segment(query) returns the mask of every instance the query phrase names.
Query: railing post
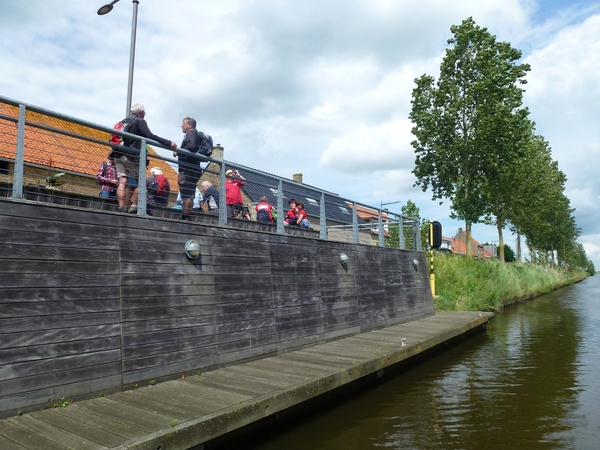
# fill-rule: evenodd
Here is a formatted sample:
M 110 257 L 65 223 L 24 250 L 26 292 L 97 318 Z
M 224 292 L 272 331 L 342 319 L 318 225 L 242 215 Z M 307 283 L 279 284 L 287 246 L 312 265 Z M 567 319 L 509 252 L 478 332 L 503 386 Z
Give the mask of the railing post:
M 320 207 L 320 238 L 324 240 L 328 240 L 327 226 L 326 213 L 325 200 L 325 196 L 323 192 L 321 192 Z
M 146 139 L 142 139 L 140 146 L 139 161 L 139 165 L 138 172 L 139 170 L 138 185 L 138 194 L 137 215 L 147 215 L 147 198 L 146 175 L 146 164 L 147 154 Z
M 404 216 L 400 215 L 399 220 L 399 248 L 401 249 L 405 249 L 406 243 L 405 245 L 404 233 L 404 229 L 403 225 L 404 225 L 403 217 Z
M 283 184 L 281 179 L 278 180 L 277 201 L 277 233 L 281 234 L 285 234 L 284 217 L 283 193 Z
M 358 224 L 357 205 L 356 200 L 353 204 L 352 225 L 352 229 L 353 243 L 357 244 L 359 243 Z
M 24 169 L 24 133 L 25 127 L 26 109 L 25 105 L 21 104 L 19 106 L 19 114 L 17 136 L 17 141 L 15 159 L 13 178 L 13 185 L 12 198 L 16 198 L 23 199 Z
M 415 235 L 415 240 L 416 244 L 415 245 L 415 250 L 417 251 L 421 251 L 422 249 L 421 240 L 420 229 L 420 225 L 419 223 L 416 219 L 414 223 Z
M 225 177 L 226 170 L 226 166 L 224 162 L 221 164 L 220 177 L 220 181 L 219 209 L 218 207 L 219 213 L 219 219 L 218 223 L 222 226 L 227 226 L 227 215 L 226 192 L 226 175 Z
M 382 215 L 382 211 L 381 206 L 378 213 L 378 244 L 380 247 L 384 247 L 384 232 Z

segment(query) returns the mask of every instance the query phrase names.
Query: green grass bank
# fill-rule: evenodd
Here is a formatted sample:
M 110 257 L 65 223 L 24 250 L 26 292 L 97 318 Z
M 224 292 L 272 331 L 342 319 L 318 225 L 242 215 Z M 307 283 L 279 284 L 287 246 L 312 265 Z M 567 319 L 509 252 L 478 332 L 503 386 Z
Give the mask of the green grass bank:
M 481 260 L 452 255 L 435 254 L 434 259 L 435 286 L 436 294 L 435 305 L 437 311 L 497 311 L 508 305 L 544 294 L 563 286 L 569 285 L 585 279 L 589 274 L 582 270 L 544 267 L 535 264 L 501 263 L 496 260 Z

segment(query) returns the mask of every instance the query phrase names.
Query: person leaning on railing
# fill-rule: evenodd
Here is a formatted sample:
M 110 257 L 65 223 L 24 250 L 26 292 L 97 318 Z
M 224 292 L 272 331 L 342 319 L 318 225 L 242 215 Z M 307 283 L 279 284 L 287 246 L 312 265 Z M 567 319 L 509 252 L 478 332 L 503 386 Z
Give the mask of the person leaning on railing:
M 119 205 L 119 211 L 133 213 L 137 212 L 137 194 L 139 178 L 139 153 L 120 152 L 122 153 L 115 161 L 118 179 L 117 197 Z M 176 148 L 177 144 L 169 140 L 153 134 L 150 130 L 147 123 L 144 118 L 146 115 L 144 105 L 137 103 L 131 107 L 131 114 L 125 119 L 129 124 L 127 128 L 127 132 L 142 137 L 156 141 L 167 147 Z M 134 148 L 140 150 L 140 140 L 136 140 L 124 139 L 124 146 Z

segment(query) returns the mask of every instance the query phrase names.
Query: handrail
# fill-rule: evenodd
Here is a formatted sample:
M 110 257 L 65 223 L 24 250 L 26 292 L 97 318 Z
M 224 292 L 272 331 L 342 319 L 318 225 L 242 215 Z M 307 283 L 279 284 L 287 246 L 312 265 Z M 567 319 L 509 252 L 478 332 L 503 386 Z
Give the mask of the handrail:
M 383 242 L 384 230 L 395 223 L 418 230 L 418 224 L 413 219 L 385 211 L 386 219 L 383 218 L 383 210 L 366 204 L 344 198 L 332 192 L 267 173 L 229 161 L 216 159 L 177 148 L 176 153 L 199 161 L 219 165 L 218 171 L 206 168 L 202 170 L 219 178 L 222 199 L 219 203 L 219 225 L 227 225 L 228 220 L 226 207 L 225 172 L 229 169 L 242 170 L 247 177 L 255 176 L 272 184 L 271 192 L 275 193 L 277 209 L 282 213 L 277 215 L 276 232 L 285 233 L 284 195 L 300 190 L 306 195 L 310 194 L 317 200 L 309 205 L 313 212 L 311 216 L 319 219 L 320 239 L 331 239 L 329 231 L 351 227 L 349 238 L 355 243 L 359 243 L 361 239 L 360 233 L 366 222 L 359 215 L 358 208 L 362 207 L 378 215 L 377 225 L 379 245 Z M 26 130 L 30 128 L 39 130 L 92 145 L 106 146 L 108 155 L 109 142 L 96 135 L 69 129 L 71 124 L 104 133 L 108 136 L 117 134 L 130 141 L 139 142 L 140 150 L 127 146 L 129 153 L 139 153 L 139 167 L 140 179 L 146 172 L 146 158 L 157 159 L 165 162 L 171 166 L 187 166 L 175 158 L 146 152 L 146 144 L 168 152 L 174 151 L 157 142 L 133 134 L 83 120 L 39 107 L 0 96 L 0 103 L 18 107 L 19 111 L 18 118 L 4 114 L 0 114 L 0 122 L 9 121 L 17 124 L 17 134 L 14 164 L 12 198 L 23 199 L 23 185 L 25 181 L 25 162 Z M 137 215 L 147 215 L 146 202 L 147 196 L 146 183 L 138 182 L 139 197 Z M 60 120 L 67 126 L 61 128 L 47 123 L 41 123 L 27 114 L 30 112 L 40 114 L 44 117 Z M 331 212 L 341 213 L 336 208 L 349 210 L 349 217 L 346 219 Z M 404 231 L 400 235 L 399 247 L 404 248 Z M 40 163 L 29 161 L 27 166 L 40 167 Z M 415 243 L 415 247 L 420 250 L 420 241 L 412 238 Z M 314 213 L 314 208 L 318 206 L 318 214 Z M 394 216 L 396 220 L 390 220 L 390 216 Z

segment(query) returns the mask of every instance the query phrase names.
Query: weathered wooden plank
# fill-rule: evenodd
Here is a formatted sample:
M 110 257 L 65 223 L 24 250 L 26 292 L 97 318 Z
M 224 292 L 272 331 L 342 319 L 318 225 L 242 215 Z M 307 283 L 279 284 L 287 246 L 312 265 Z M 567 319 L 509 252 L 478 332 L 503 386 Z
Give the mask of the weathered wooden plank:
M 119 251 L 119 243 L 117 239 L 107 239 L 103 237 L 94 237 L 87 234 L 79 235 L 70 235 L 61 233 L 55 234 L 44 234 L 44 240 L 39 240 L 40 233 L 27 231 L 20 229 L 2 229 L 4 240 L 2 244 L 9 243 L 9 245 L 20 247 L 23 246 L 31 246 L 36 248 L 45 247 L 57 247 L 79 249 L 80 252 L 82 247 L 92 248 L 103 251 Z M 18 226 L 22 226 L 21 221 Z
M 170 310 L 189 307 L 200 306 L 206 314 L 215 314 L 219 305 L 215 304 L 215 298 L 214 294 L 203 294 L 201 295 L 178 295 L 174 297 L 168 297 L 163 295 L 133 298 L 123 297 L 122 309 L 124 311 L 132 309 L 165 309 Z
M 68 328 L 64 326 L 68 324 L 69 328 L 84 327 L 91 327 L 118 323 L 120 318 L 118 312 L 96 312 L 98 313 L 78 314 L 59 314 L 51 316 L 17 317 L 6 319 L 0 319 L 0 329 L 4 333 L 17 333 L 45 329 L 43 330 L 62 328 Z
M 177 292 L 178 289 L 183 290 L 186 285 L 192 285 L 197 289 L 201 288 L 206 290 L 213 289 L 214 280 L 213 275 L 205 276 L 205 274 L 192 270 L 193 271 L 182 270 L 175 273 L 156 275 L 146 269 L 140 272 L 131 272 L 129 273 L 121 272 L 121 282 L 124 287 L 133 286 L 145 286 L 147 291 L 149 286 L 156 287 L 164 286 L 167 293 Z
M 95 273 L 99 275 L 113 275 L 118 273 L 118 266 L 108 264 L 104 261 L 99 262 L 87 260 L 61 260 L 63 257 L 60 250 L 52 251 L 38 252 L 39 258 L 35 260 L 29 259 L 19 259 L 17 264 L 16 259 L 6 259 L 0 260 L 0 274 L 51 274 L 54 276 L 62 274 L 78 274 Z M 48 264 L 47 259 L 53 262 Z
M 121 375 L 112 375 L 108 377 L 92 379 L 66 385 L 51 386 L 46 388 L 21 393 L 0 398 L 0 412 L 5 416 L 15 416 L 19 410 L 43 409 L 52 406 L 48 399 L 58 399 L 65 397 L 71 400 L 76 400 L 89 397 L 92 393 L 97 394 L 101 392 L 114 392 L 121 384 Z
M 4 450 L 29 450 L 24 447 L 20 445 L 16 442 L 1 434 L 0 435 L 0 447 Z
M 88 411 L 98 416 L 103 420 L 116 421 L 120 423 L 142 431 L 146 433 L 150 433 L 158 429 L 168 428 L 172 422 L 172 418 L 151 412 L 144 411 L 143 409 L 130 406 L 110 399 L 105 397 L 96 399 L 92 402 L 83 402 L 77 405 L 81 409 Z
M 125 335 L 140 334 L 164 330 L 175 330 L 184 328 L 197 327 L 213 326 L 214 322 L 214 318 L 210 316 L 190 316 L 188 317 L 179 317 L 167 318 L 159 320 L 141 320 L 130 322 L 124 322 L 122 325 L 122 333 Z
M 8 421 L 22 428 L 28 432 L 34 433 L 40 436 L 48 442 L 52 442 L 57 443 L 71 449 L 82 450 L 98 450 L 105 449 L 106 447 L 83 437 L 66 430 L 58 429 L 47 423 L 38 419 L 32 415 L 25 415 L 19 417 L 8 419 Z M 47 448 L 45 446 L 41 448 Z
M 31 415 L 40 421 L 42 421 L 55 428 L 57 432 L 63 432 L 60 430 L 67 430 L 88 440 L 96 443 L 102 447 L 114 447 L 123 443 L 123 437 L 113 434 L 110 429 L 106 428 L 102 429 L 88 424 L 76 418 L 61 414 L 56 413 L 56 411 L 33 412 Z
M 33 367 L 20 368 L 22 372 L 33 373 L 38 373 L 34 376 L 25 376 L 18 378 L 11 378 L 0 381 L 0 391 L 3 397 L 41 389 L 77 383 L 82 381 L 108 377 L 119 373 L 121 369 L 121 363 L 109 361 L 100 365 L 78 367 L 74 369 L 69 369 L 44 373 L 36 372 Z M 93 362 L 93 355 L 84 355 Z M 39 362 L 35 362 L 30 365 L 34 366 Z
M 187 374 L 201 370 L 206 370 L 218 366 L 218 356 L 209 355 L 203 358 L 196 358 L 189 360 L 183 360 L 170 364 L 151 367 L 128 372 L 123 372 L 123 384 L 127 385 L 165 377 L 171 378 L 175 375 L 182 374 Z
M 15 348 L 5 349 L 0 350 L 0 375 L 3 371 L 2 365 L 6 365 L 35 360 L 63 357 L 65 356 L 97 352 L 115 349 L 119 349 L 120 345 L 120 338 L 116 336 L 111 337 L 81 340 L 68 342 L 52 343 L 47 344 Z
M 71 248 L 60 246 L 50 246 L 46 241 L 44 245 L 4 244 L 0 244 L 0 252 L 3 256 L 3 259 L 17 261 L 22 259 L 26 265 L 29 262 L 40 262 L 43 266 L 54 265 L 62 259 L 69 261 L 79 261 L 83 262 L 96 261 L 105 261 L 118 260 L 119 255 L 117 249 L 110 249 L 106 250 L 101 247 L 95 249 L 90 253 L 83 253 L 80 248 L 75 247 Z M 52 261 L 51 265 L 47 261 Z
M 2 288 L 13 288 L 49 288 L 62 289 L 64 286 L 69 288 L 86 286 L 90 289 L 98 288 L 102 288 L 106 286 L 116 286 L 119 280 L 114 274 L 109 274 L 101 275 L 94 273 L 62 273 L 58 274 L 36 273 L 25 272 L 18 275 L 20 276 L 6 276 L 2 277 Z
M 219 336 L 224 334 L 238 332 L 243 332 L 247 330 L 261 328 L 267 328 L 272 327 L 276 324 L 275 317 L 265 317 L 254 320 L 248 320 L 240 321 L 232 323 L 221 323 L 217 324 L 217 331 Z
M 221 303 L 215 306 L 215 313 L 222 314 L 236 314 L 248 310 L 263 309 L 267 309 L 271 311 L 271 314 L 273 314 L 273 303 L 269 300 L 261 300 L 254 297 L 245 302 L 241 302 Z
M 110 324 L 108 325 L 102 325 L 91 327 L 78 327 L 46 330 L 30 332 L 20 332 L 4 334 L 0 340 L 0 349 L 12 348 L 63 342 L 69 342 L 90 339 L 118 336 L 120 332 L 120 324 Z
M 216 311 L 216 305 L 188 306 L 180 306 L 176 308 L 154 307 L 153 308 L 151 302 L 146 308 L 130 309 L 124 309 L 122 315 L 122 320 L 125 322 L 144 321 L 159 321 L 167 317 L 172 318 L 187 317 L 185 318 L 193 317 L 200 318 L 202 317 L 213 318 Z
M 15 424 L 9 420 L 0 421 L 0 435 L 4 436 L 14 442 L 18 442 L 28 449 L 60 450 L 69 450 L 69 448 L 67 447 L 48 440 L 33 432 L 28 429 Z
M 29 302 L 19 303 L 13 302 L 5 304 L 0 309 L 0 318 L 8 318 L 47 315 L 62 314 L 84 314 L 100 312 L 110 312 L 119 311 L 120 306 L 119 297 L 110 299 L 79 301 L 65 300 L 67 301 L 57 301 Z
M 122 345 L 123 349 L 134 346 L 143 345 L 168 341 L 184 340 L 214 334 L 217 332 L 217 325 L 206 325 L 208 326 L 183 328 L 174 330 L 163 330 L 145 333 L 141 333 L 122 336 Z
M 110 301 L 119 298 L 119 293 L 118 278 L 115 276 L 114 285 L 107 285 L 99 289 L 90 288 L 90 286 L 80 287 L 61 287 L 60 289 L 52 288 L 31 288 L 23 286 L 15 288 L 2 287 L 2 294 L 0 297 L 0 304 L 13 303 L 34 303 L 68 301 L 80 301 L 93 300 Z M 2 284 L 6 282 L 3 279 Z
M 118 420 L 114 420 L 110 417 L 102 416 L 93 413 L 80 406 L 86 402 L 80 402 L 65 408 L 56 409 L 52 414 L 66 417 L 66 418 L 80 422 L 85 426 L 90 427 L 97 427 L 107 434 L 116 436 L 123 441 L 138 438 L 146 434 L 146 432 L 127 424 L 125 424 Z
M 123 363 L 123 370 L 129 372 L 163 365 L 167 365 L 179 362 L 185 360 L 192 360 L 196 359 L 203 360 L 215 358 L 217 354 L 217 344 L 207 347 L 202 347 L 190 348 L 173 352 L 159 352 L 147 356 L 134 358 L 124 358 Z M 200 365 L 195 366 L 200 368 Z
M 213 334 L 195 338 L 173 341 L 163 341 L 146 345 L 139 345 L 132 347 L 125 347 L 123 350 L 123 359 L 130 359 L 158 354 L 159 353 L 168 353 L 187 350 L 197 348 L 209 348 L 217 344 L 217 336 Z

